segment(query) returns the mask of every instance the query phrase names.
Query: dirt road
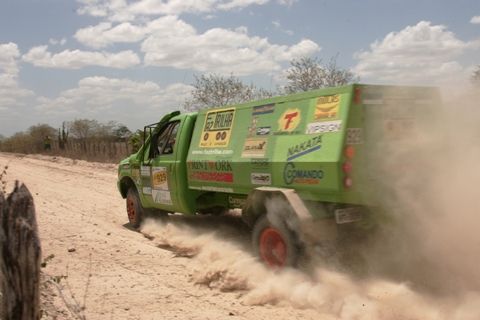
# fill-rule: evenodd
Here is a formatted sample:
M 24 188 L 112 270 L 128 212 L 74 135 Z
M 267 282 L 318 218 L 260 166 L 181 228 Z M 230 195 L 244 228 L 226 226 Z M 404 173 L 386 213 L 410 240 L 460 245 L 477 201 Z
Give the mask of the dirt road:
M 7 191 L 11 191 L 15 179 L 24 182 L 33 194 L 37 212 L 44 259 L 49 256 L 44 272 L 46 279 L 57 279 L 58 285 L 47 285 L 44 294 L 45 311 L 44 318 L 73 319 L 73 315 L 65 306 L 64 298 L 72 310 L 75 306 L 85 307 L 84 313 L 87 319 L 476 319 L 480 316 L 478 309 L 479 294 L 474 291 L 454 299 L 435 298 L 414 291 L 406 284 L 382 280 L 354 281 L 346 275 L 320 268 L 308 276 L 298 271 L 289 271 L 274 275 L 257 263 L 250 253 L 248 233 L 235 217 L 216 218 L 202 217 L 195 220 L 174 216 L 168 222 L 149 220 L 138 233 L 128 227 L 124 202 L 116 189 L 116 166 L 43 156 L 20 156 L 0 154 L 0 167 L 7 165 Z M 57 287 L 63 288 L 61 292 L 56 291 Z
M 141 233 L 131 230 L 126 223 L 125 203 L 116 189 L 116 165 L 90 163 L 59 158 L 36 156 L 24 157 L 0 154 L 0 167 L 8 166 L 7 174 L 8 190 L 12 189 L 14 181 L 19 180 L 25 183 L 34 197 L 44 257 L 54 255 L 43 271 L 53 277 L 67 277 L 59 282 L 64 285 L 68 299 L 69 287 L 80 305 L 85 304 L 85 314 L 88 319 L 182 319 L 269 319 L 280 314 L 284 318 L 314 318 L 317 313 L 312 310 L 298 310 L 291 307 L 265 306 L 259 307 L 241 304 L 241 297 L 244 293 L 244 285 L 233 283 L 231 288 L 208 288 L 219 287 L 230 280 L 221 279 L 223 270 L 205 276 L 205 280 L 193 277 L 198 268 L 208 268 L 197 261 L 193 263 L 189 257 L 178 257 L 178 253 L 159 248 L 156 239 L 150 240 Z M 192 239 L 183 246 L 195 250 L 195 238 L 199 244 L 209 240 L 204 237 L 212 237 L 211 231 L 199 236 L 192 232 Z M 207 218 L 202 222 L 203 230 L 220 228 L 222 223 L 228 228 L 229 221 L 216 222 L 210 226 Z M 165 231 L 177 236 L 183 232 L 174 229 L 188 225 L 188 219 L 180 220 L 176 225 Z M 238 243 L 232 243 L 224 242 L 225 250 L 237 250 Z M 254 260 L 246 253 L 242 253 L 246 268 Z M 150 223 L 151 233 L 159 232 L 162 228 Z M 241 233 L 231 228 L 232 232 L 242 239 Z M 61 299 L 56 299 L 55 304 L 62 304 Z M 223 254 L 220 250 L 211 254 Z M 216 257 L 205 257 L 212 260 Z M 205 284 L 194 284 L 199 281 Z

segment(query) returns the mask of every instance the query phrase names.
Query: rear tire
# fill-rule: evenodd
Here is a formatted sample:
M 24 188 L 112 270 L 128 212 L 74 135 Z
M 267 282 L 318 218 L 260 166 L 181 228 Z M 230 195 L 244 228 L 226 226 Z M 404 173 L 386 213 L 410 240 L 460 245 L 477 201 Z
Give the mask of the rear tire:
M 127 215 L 131 226 L 136 229 L 140 227 L 142 221 L 144 216 L 144 211 L 141 205 L 137 190 L 134 188 L 130 188 L 127 193 L 126 202 Z
M 300 255 L 300 247 L 297 234 L 288 228 L 284 220 L 278 219 L 278 221 L 273 222 L 269 220 L 266 214 L 258 218 L 254 226 L 252 233 L 252 240 L 253 248 L 257 256 L 268 266 L 275 269 L 279 269 L 290 266 L 292 267 L 296 266 Z

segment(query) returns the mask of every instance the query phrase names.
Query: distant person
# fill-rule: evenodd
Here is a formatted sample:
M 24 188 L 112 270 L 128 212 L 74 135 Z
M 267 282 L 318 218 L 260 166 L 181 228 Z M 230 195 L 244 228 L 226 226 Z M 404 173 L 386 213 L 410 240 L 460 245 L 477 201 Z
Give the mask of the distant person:
M 50 151 L 51 149 L 51 140 L 49 136 L 47 135 L 44 140 L 44 150 L 46 151 Z

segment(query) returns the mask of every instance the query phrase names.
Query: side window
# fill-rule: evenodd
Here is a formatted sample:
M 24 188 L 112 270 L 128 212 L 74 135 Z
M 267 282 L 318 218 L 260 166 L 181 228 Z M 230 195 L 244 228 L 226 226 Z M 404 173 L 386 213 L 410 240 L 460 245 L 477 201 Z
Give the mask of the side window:
M 173 148 L 175 143 L 176 135 L 180 122 L 176 121 L 169 124 L 166 127 L 160 134 L 157 139 L 156 148 L 156 155 L 167 154 L 173 154 Z
M 176 136 L 179 126 L 180 122 L 176 122 L 172 124 L 172 128 L 170 132 L 169 136 L 163 150 L 162 154 L 172 154 L 174 149 L 174 147 L 176 140 Z

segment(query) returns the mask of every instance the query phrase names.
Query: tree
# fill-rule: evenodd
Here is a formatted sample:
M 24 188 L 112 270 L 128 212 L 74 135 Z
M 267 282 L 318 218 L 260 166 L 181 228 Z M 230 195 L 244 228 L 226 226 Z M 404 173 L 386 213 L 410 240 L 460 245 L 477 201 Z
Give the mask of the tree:
M 84 119 L 77 119 L 69 123 L 69 129 L 71 136 L 78 139 L 83 140 L 94 138 L 105 139 L 115 139 L 120 138 L 124 139 L 129 137 L 131 135 L 131 131 L 124 125 L 115 121 L 110 121 L 107 123 L 101 123 L 96 120 Z
M 132 134 L 132 133 L 128 128 L 128 127 L 122 124 L 118 123 L 117 122 L 113 128 L 112 127 L 112 132 L 115 137 L 123 139 L 128 139 Z
M 64 150 L 66 146 L 69 134 L 68 129 L 65 128 L 65 122 L 62 122 L 62 126 L 61 130 L 59 127 L 58 132 L 58 138 L 59 148 L 62 150 Z
M 82 140 L 93 137 L 98 130 L 100 126 L 100 125 L 97 120 L 81 119 L 75 119 L 75 120 L 69 123 L 69 130 L 71 135 L 75 138 Z
M 144 131 L 139 129 L 129 137 L 128 142 L 132 148 L 132 152 L 134 152 L 134 153 L 138 151 L 142 145 L 145 139 L 144 132 Z
M 30 135 L 31 139 L 31 148 L 33 148 L 27 152 L 32 153 L 41 152 L 44 148 L 44 143 L 46 138 L 48 137 L 50 142 L 56 134 L 56 129 L 55 129 L 49 125 L 45 124 L 40 124 L 29 127 L 27 131 L 28 135 Z
M 338 55 L 331 58 L 328 64 L 323 64 L 318 58 L 304 57 L 297 59 L 290 60 L 291 67 L 286 71 L 287 84 L 284 88 L 285 93 L 289 94 L 322 88 L 344 85 L 358 80 L 352 72 L 338 67 L 336 62 Z
M 472 83 L 475 85 L 476 85 L 480 86 L 480 65 L 478 65 L 472 74 L 471 79 Z
M 222 106 L 242 103 L 258 99 L 267 98 L 273 96 L 273 92 L 257 87 L 252 84 L 249 85 L 245 84 L 238 78 L 233 75 L 228 76 L 228 77 L 215 74 L 207 74 L 209 75 L 194 76 L 195 80 L 193 84 L 194 89 L 191 94 L 191 96 L 184 104 L 184 108 L 189 111 L 192 111 L 204 108 Z

